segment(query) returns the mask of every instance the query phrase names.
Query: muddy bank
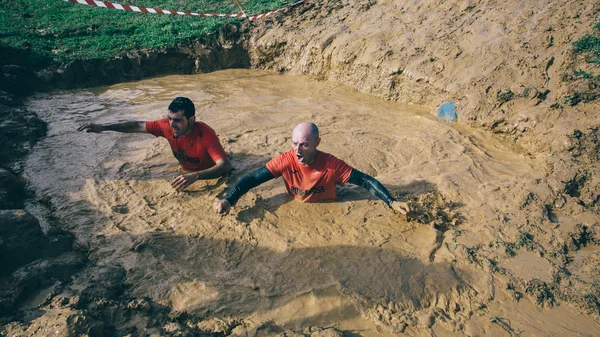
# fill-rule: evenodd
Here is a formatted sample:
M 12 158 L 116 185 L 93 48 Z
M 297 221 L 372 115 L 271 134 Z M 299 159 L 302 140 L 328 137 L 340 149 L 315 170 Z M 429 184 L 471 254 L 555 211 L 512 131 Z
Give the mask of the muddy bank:
M 21 176 L 24 166 L 23 160 L 35 144 L 46 132 L 46 124 L 34 113 L 25 108 L 19 97 L 14 94 L 2 92 L 0 107 L 0 141 L 2 145 L 0 153 L 0 298 L 0 316 L 3 322 L 7 317 L 13 317 L 18 303 L 48 284 L 59 278 L 67 278 L 82 265 L 61 254 L 71 251 L 73 239 L 71 235 L 57 228 L 47 227 L 43 230 L 37 218 L 24 209 L 27 203 L 37 204 L 35 193 L 27 188 L 25 179 Z M 82 260 L 85 256 L 75 253 L 67 253 Z M 66 259 L 68 262 L 58 262 Z M 21 90 L 17 86 L 16 91 Z
M 18 266 L 30 262 L 40 256 L 40 242 L 44 236 L 40 229 L 36 219 L 22 210 L 29 193 L 26 188 L 26 182 L 21 176 L 24 164 L 23 160 L 37 141 L 46 134 L 46 123 L 39 119 L 37 115 L 27 109 L 15 93 L 0 91 L 0 153 L 0 209 L 2 221 L 0 248 L 0 278 L 4 278 Z M 10 71 L 14 73 L 17 67 L 11 67 Z M 16 87 L 15 91 L 19 92 L 20 87 Z
M 506 135 L 532 151 L 546 151 L 550 145 L 557 146 L 572 129 L 587 129 L 589 122 L 580 115 L 593 112 L 592 104 L 579 106 L 575 110 L 564 107 L 563 99 L 571 90 L 572 81 L 565 81 L 565 77 L 578 68 L 587 68 L 583 57 L 574 53 L 572 42 L 591 32 L 599 17 L 600 7 L 597 3 L 553 1 L 543 3 L 536 1 L 514 2 L 493 0 L 472 2 L 454 1 L 439 2 L 385 1 L 338 1 L 319 0 L 310 2 L 286 15 L 281 15 L 275 20 L 258 22 L 248 43 L 253 66 L 313 76 L 320 79 L 336 81 L 389 100 L 423 105 L 435 110 L 443 101 L 456 101 L 460 122 Z M 543 135 L 549 132 L 564 137 L 554 142 Z
M 248 52 L 242 43 L 249 31 L 243 26 L 231 24 L 223 27 L 217 32 L 197 39 L 173 48 L 159 48 L 151 50 L 141 50 L 131 51 L 122 57 L 107 59 L 79 60 L 59 64 L 55 61 L 47 60 L 38 61 L 32 66 L 33 61 L 27 53 L 4 47 L 0 49 L 0 54 L 4 56 L 0 64 L 8 66 L 24 66 L 30 69 L 28 73 L 23 72 L 17 76 L 9 76 L 7 72 L 3 70 L 5 78 L 0 84 L 0 88 L 5 87 L 23 87 L 21 94 L 29 94 L 37 90 L 62 89 L 88 87 L 138 80 L 145 78 L 170 74 L 181 74 L 204 73 L 218 70 L 234 68 L 250 68 L 250 61 Z
M 250 64 L 247 50 L 243 47 L 242 42 L 248 31 L 242 31 L 239 25 L 227 25 L 217 33 L 192 41 L 185 45 L 181 45 L 176 48 L 131 52 L 127 56 L 114 59 L 106 60 L 74 61 L 57 68 L 46 69 L 39 74 L 44 77 L 44 81 L 56 88 L 66 88 L 89 87 L 138 80 L 145 78 L 173 74 L 184 74 L 203 73 L 232 68 L 248 68 Z

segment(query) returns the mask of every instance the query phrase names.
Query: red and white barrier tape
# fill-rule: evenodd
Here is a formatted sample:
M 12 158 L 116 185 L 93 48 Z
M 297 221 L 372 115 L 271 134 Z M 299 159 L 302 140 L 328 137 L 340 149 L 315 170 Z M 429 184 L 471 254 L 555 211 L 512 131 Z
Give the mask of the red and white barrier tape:
M 172 15 L 183 15 L 205 17 L 220 17 L 243 18 L 247 16 L 244 14 L 207 14 L 188 12 L 182 12 L 149 8 L 118 4 L 104 1 L 86 0 L 64 0 L 72 3 L 76 3 L 93 6 L 129 11 L 145 13 L 163 14 Z M 293 7 L 305 2 L 307 0 L 300 0 L 287 6 L 261 14 L 248 17 L 249 21 L 253 21 L 265 17 L 283 10 L 289 7 Z

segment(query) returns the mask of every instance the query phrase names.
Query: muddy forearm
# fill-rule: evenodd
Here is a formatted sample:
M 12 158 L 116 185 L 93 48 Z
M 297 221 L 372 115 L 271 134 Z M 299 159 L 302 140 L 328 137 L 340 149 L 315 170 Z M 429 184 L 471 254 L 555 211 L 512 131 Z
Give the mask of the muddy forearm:
M 213 179 L 221 177 L 224 174 L 232 170 L 232 166 L 228 158 L 224 158 L 218 161 L 217 161 L 216 165 L 205 170 L 195 172 L 198 180 Z
M 231 206 L 235 205 L 239 198 L 249 191 L 250 189 L 255 187 L 269 180 L 274 179 L 274 175 L 265 167 L 261 167 L 245 176 L 237 182 L 233 188 L 227 194 L 224 199 L 228 201 Z
M 125 133 L 147 133 L 146 126 L 145 127 L 146 122 L 142 121 L 129 121 L 125 122 L 110 124 L 104 124 L 98 125 L 101 127 L 101 131 L 113 131 Z
M 348 181 L 353 184 L 355 184 L 365 188 L 380 199 L 390 206 L 395 199 L 391 196 L 388 190 L 377 180 L 369 175 L 355 169 L 354 168 Z

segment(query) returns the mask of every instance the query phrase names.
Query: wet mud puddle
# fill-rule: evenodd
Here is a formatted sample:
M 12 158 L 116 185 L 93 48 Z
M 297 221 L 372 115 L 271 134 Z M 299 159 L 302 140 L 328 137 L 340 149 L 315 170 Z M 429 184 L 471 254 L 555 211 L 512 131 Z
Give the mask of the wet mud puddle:
M 468 323 L 491 297 L 495 280 L 475 264 L 469 263 L 464 247 L 467 242 L 475 245 L 491 237 L 484 223 L 495 217 L 495 211 L 512 202 L 504 199 L 501 191 L 544 174 L 543 161 L 520 153 L 516 147 L 466 127 L 438 122 L 426 108 L 383 101 L 333 83 L 248 70 L 231 70 L 201 75 L 163 77 L 107 87 L 39 95 L 26 104 L 50 124 L 47 138 L 38 143 L 28 160 L 25 173 L 38 197 L 51 201 L 53 215 L 61 227 L 75 234 L 78 245 L 89 251 L 90 264 L 124 269 L 128 297 L 145 297 L 180 312 L 215 318 L 234 317 L 243 323 L 232 334 L 268 326 L 299 331 L 309 326 L 330 327 L 363 335 L 421 334 L 431 330 L 442 336 L 469 326 L 475 331 L 500 332 L 483 323 Z M 322 140 L 320 149 L 379 179 L 398 199 L 411 202 L 416 211 L 411 219 L 395 214 L 366 190 L 353 186 L 340 187 L 338 203 L 306 204 L 290 200 L 280 179 L 268 182 L 245 195 L 229 216 L 221 217 L 212 211 L 212 201 L 243 175 L 265 164 L 270 158 L 290 149 L 291 128 L 304 120 L 318 124 Z M 198 182 L 182 192 L 175 191 L 168 181 L 180 171 L 166 140 L 149 135 L 112 133 L 90 134 L 75 131 L 78 125 L 88 122 L 104 123 L 131 120 L 153 120 L 165 117 L 168 104 L 176 96 L 187 96 L 196 104 L 197 118 L 214 128 L 236 167 L 231 178 Z

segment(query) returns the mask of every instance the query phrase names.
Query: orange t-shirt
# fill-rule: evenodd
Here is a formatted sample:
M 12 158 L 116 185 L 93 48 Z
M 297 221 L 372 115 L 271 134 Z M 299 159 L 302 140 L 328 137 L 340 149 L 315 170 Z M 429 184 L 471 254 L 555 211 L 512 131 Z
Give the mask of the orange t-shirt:
M 227 155 L 222 147 L 214 130 L 203 122 L 196 122 L 191 133 L 187 136 L 173 137 L 173 131 L 167 118 L 159 120 L 146 122 L 146 128 L 149 133 L 158 137 L 160 136 L 167 139 L 175 157 L 179 162 L 183 170 L 190 171 L 195 171 L 204 170 L 213 166 L 220 159 L 227 157 Z
M 303 165 L 299 163 L 293 150 L 287 152 L 270 160 L 266 165 L 267 169 L 276 177 L 283 176 L 288 193 L 297 199 L 306 202 L 317 202 L 325 200 L 337 200 L 335 184 L 343 184 L 347 182 L 353 169 L 343 161 L 330 154 L 318 151 L 314 161 L 311 165 Z

